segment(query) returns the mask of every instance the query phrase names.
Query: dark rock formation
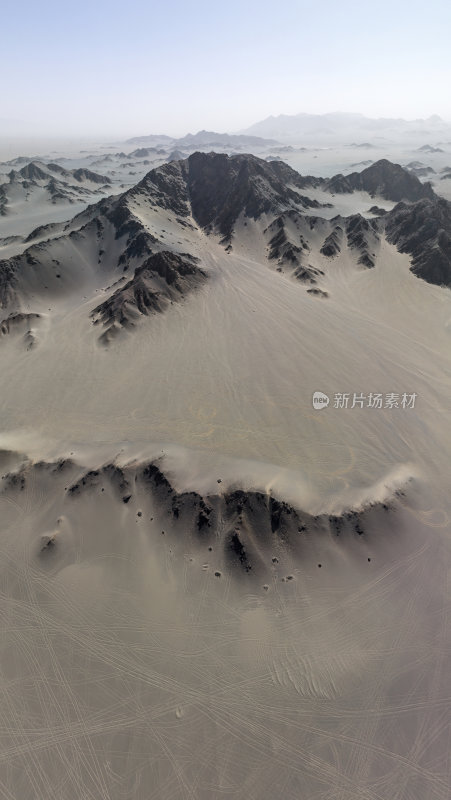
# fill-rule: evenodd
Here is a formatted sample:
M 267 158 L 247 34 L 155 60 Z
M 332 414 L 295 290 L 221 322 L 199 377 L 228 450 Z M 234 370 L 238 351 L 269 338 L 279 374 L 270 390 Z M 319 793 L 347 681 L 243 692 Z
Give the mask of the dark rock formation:
M 240 155 L 230 156 L 213 153 L 206 154 L 197 152 L 191 155 L 185 162 L 181 162 L 193 216 L 200 226 L 208 230 L 217 230 L 227 242 L 232 234 L 234 225 L 240 215 L 257 220 L 261 215 L 270 213 L 275 214 L 288 208 L 318 207 L 316 202 L 304 197 L 295 189 L 300 177 L 295 171 L 282 162 L 268 162 L 251 155 Z
M 375 266 L 374 255 L 372 251 L 375 243 L 380 240 L 377 230 L 377 222 L 374 220 L 368 220 L 358 213 L 345 219 L 345 227 L 347 238 L 348 246 L 353 249 L 357 249 L 360 254 L 358 261 L 359 264 L 370 268 Z
M 37 313 L 15 313 L 11 314 L 0 322 L 0 334 L 5 335 L 9 334 L 17 327 L 23 324 L 29 325 L 42 317 Z
M 316 284 L 318 278 L 324 276 L 324 272 L 320 269 L 316 268 L 309 264 L 305 266 L 301 266 L 296 269 L 293 274 L 296 279 L 303 283 Z
M 79 168 L 72 171 L 73 176 L 78 182 L 87 181 L 99 184 L 111 184 L 111 180 L 107 177 L 96 173 L 88 169 L 84 168 Z
M 355 172 L 345 177 L 339 175 L 332 178 L 328 183 L 329 192 L 346 192 L 358 190 L 366 191 L 373 197 L 377 195 L 396 202 L 403 200 L 416 201 L 424 197 L 432 197 L 433 191 L 429 183 L 424 184 L 415 176 L 400 166 L 385 159 L 381 159 L 359 173 Z
M 412 272 L 419 277 L 431 283 L 451 287 L 451 203 L 444 199 L 435 196 L 431 199 L 424 199 L 413 205 L 402 203 L 398 204 L 386 217 L 386 234 L 389 241 L 397 245 L 398 249 L 402 252 L 410 254 L 412 258 Z
M 48 180 L 49 175 L 41 166 L 35 162 L 31 162 L 19 170 L 19 175 L 28 180 L 37 181 Z
M 374 215 L 375 216 L 384 216 L 387 212 L 387 210 L 376 205 L 373 206 L 368 209 L 368 213 L 370 213 Z
M 320 250 L 320 253 L 328 257 L 332 257 L 339 254 L 341 249 L 341 243 L 343 235 L 343 229 L 340 225 L 336 225 L 333 230 L 326 238 Z
M 185 295 L 206 280 L 206 273 L 197 266 L 194 258 L 186 254 L 182 256 L 170 251 L 163 251 L 150 256 L 135 272 L 133 278 L 117 290 L 105 301 L 94 309 L 91 314 L 94 324 L 103 323 L 105 330 L 100 339 L 105 343 L 121 328 L 127 328 L 133 325 L 139 316 L 162 312 L 170 302 L 181 301 Z

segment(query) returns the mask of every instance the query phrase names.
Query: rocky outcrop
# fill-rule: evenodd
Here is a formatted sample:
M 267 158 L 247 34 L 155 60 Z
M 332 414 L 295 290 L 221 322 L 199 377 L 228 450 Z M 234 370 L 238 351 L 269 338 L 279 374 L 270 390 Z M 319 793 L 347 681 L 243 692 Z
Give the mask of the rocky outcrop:
M 359 214 L 355 214 L 345 219 L 345 227 L 348 245 L 352 249 L 358 250 L 359 254 L 358 263 L 369 268 L 375 267 L 375 258 L 374 247 L 379 238 L 376 220 L 369 220 Z
M 326 238 L 320 250 L 320 253 L 328 257 L 333 257 L 339 254 L 341 249 L 341 245 L 343 234 L 343 229 L 340 225 L 336 225 L 333 230 Z
M 179 302 L 190 292 L 206 280 L 206 273 L 195 264 L 197 260 L 187 254 L 182 256 L 170 251 L 161 251 L 149 257 L 135 272 L 133 278 L 112 293 L 110 297 L 92 311 L 91 316 L 95 325 L 101 323 L 104 329 L 100 339 L 105 344 L 123 328 L 131 328 L 139 317 L 162 312 L 170 303 Z
M 408 253 L 412 259 L 411 269 L 414 274 L 430 283 L 451 287 L 451 203 L 444 199 L 435 196 L 411 205 L 400 203 L 385 217 L 386 227 L 386 234 L 389 241 L 396 245 L 401 252 Z

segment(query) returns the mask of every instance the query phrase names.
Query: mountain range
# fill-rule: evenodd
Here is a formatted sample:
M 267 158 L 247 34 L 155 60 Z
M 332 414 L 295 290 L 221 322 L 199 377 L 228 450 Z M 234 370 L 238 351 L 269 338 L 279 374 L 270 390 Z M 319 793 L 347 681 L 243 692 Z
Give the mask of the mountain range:
M 57 163 L 46 163 L 36 160 L 26 162 L 19 170 L 13 169 L 6 174 L 3 181 L 0 175 L 0 216 L 24 214 L 24 203 L 34 203 L 71 204 L 96 196 L 100 193 L 109 193 L 111 182 L 109 177 L 96 173 L 86 168 L 66 169 Z
M 156 144 L 161 144 L 170 145 L 176 147 L 187 147 L 192 148 L 197 146 L 208 147 L 233 147 L 237 148 L 248 147 L 265 147 L 278 144 L 276 140 L 269 138 L 263 138 L 259 136 L 246 134 L 237 134 L 221 133 L 210 131 L 202 130 L 194 134 L 189 133 L 183 137 L 175 138 L 164 136 L 150 135 L 146 136 L 136 137 L 126 140 L 126 144 L 137 144 L 141 145 Z
M 451 204 L 415 175 L 418 161 L 406 169 L 386 159 L 330 177 L 302 174 L 284 162 L 241 153 L 198 152 L 139 170 L 122 189 L 121 150 L 107 162 L 111 184 L 79 170 L 76 159 L 8 165 L 5 187 L 48 196 L 37 216 L 25 198 L 21 216 L 8 212 L 1 221 L 8 236 L 16 219 L 22 220 L 13 255 L 0 261 L 0 526 L 2 606 L 2 754 L 4 798 L 183 800 L 313 798 L 445 800 L 448 796 L 450 664 L 447 637 L 450 550 L 449 529 L 451 266 Z M 62 205 L 64 217 L 51 221 L 47 184 L 54 179 L 68 190 L 99 188 L 90 205 Z M 130 163 L 154 157 L 140 152 Z
M 362 114 L 339 112 L 319 114 L 302 113 L 294 115 L 286 115 L 270 116 L 265 119 L 255 123 L 240 133 L 247 135 L 275 138 L 283 142 L 316 142 L 330 140 L 353 142 L 355 146 L 371 146 L 368 136 L 378 139 L 382 137 L 388 138 L 437 136 L 450 131 L 451 125 L 435 115 L 428 118 L 409 121 L 399 118 L 369 118 Z M 356 135 L 362 136 L 363 142 L 356 142 Z
M 11 314 L 22 313 L 34 297 L 68 294 L 77 286 L 102 286 L 107 277 L 111 285 L 110 294 L 90 315 L 102 329 L 104 342 L 121 328 L 132 326 L 141 315 L 164 310 L 167 305 L 179 301 L 209 278 L 191 241 L 191 248 L 179 247 L 189 230 L 197 238 L 200 232 L 217 237 L 228 252 L 239 245 L 245 226 L 256 225 L 261 248 L 266 248 L 268 266 L 275 262 L 279 270 L 292 269 L 296 279 L 315 285 L 326 295 L 322 277 L 331 267 L 328 261 L 344 250 L 356 254 L 358 264 L 374 268 L 379 241 L 384 237 L 411 256 L 413 273 L 427 281 L 451 287 L 451 204 L 435 195 L 430 185 L 397 165 L 383 159 L 360 172 L 325 179 L 302 176 L 280 160 L 268 162 L 255 156 L 195 153 L 185 160 L 170 162 L 149 172 L 136 186 L 121 195 L 99 201 L 68 222 L 39 227 L 27 237 L 28 246 L 23 253 L 0 262 L 0 306 Z M 368 214 L 330 215 L 335 195 L 368 194 Z M 46 184 L 52 167 L 33 163 L 20 170 L 20 181 Z M 93 183 L 105 180 L 87 171 L 73 173 L 57 168 L 58 176 Z M 389 210 L 379 208 L 369 201 L 379 198 L 392 202 Z M 168 237 L 163 221 L 166 217 L 172 232 Z M 16 173 L 10 173 L 11 184 L 16 183 Z

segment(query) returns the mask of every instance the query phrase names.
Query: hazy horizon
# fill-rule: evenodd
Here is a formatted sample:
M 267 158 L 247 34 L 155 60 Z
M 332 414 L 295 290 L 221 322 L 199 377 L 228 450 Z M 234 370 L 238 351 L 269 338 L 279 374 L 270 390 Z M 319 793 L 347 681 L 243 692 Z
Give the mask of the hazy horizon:
M 426 118 L 434 114 L 451 120 L 450 107 L 442 88 L 451 77 L 448 36 L 451 10 L 436 0 L 424 7 L 417 2 L 393 4 L 383 0 L 373 18 L 364 25 L 361 7 L 352 0 L 338 6 L 330 2 L 320 7 L 309 0 L 287 3 L 280 14 L 271 3 L 252 0 L 243 7 L 233 0 L 223 10 L 203 0 L 187 8 L 178 0 L 165 8 L 135 0 L 126 6 L 101 1 L 94 6 L 84 0 L 69 10 L 50 0 L 38 6 L 25 0 L 4 6 L 4 29 L 13 33 L 3 44 L 3 73 L 11 75 L 3 88 L 0 128 L 2 136 L 51 136 L 124 138 L 158 132 L 178 136 L 201 129 L 229 132 L 239 131 L 271 115 L 340 111 L 361 113 L 369 117 Z

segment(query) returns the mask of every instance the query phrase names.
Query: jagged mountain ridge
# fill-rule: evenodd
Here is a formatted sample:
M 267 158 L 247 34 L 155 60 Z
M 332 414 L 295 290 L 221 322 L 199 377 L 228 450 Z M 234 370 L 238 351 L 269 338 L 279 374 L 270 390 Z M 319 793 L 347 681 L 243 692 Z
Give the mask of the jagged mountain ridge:
M 111 184 L 110 178 L 82 167 L 74 169 L 67 169 L 56 163 L 51 162 L 45 163 L 36 160 L 26 163 L 19 171 L 11 170 L 8 176 L 11 182 L 17 182 L 23 179 L 31 181 L 46 181 L 50 178 L 54 178 L 54 172 L 58 175 L 60 180 L 64 183 L 73 183 L 75 179 L 79 183 L 85 182 L 84 181 L 100 185 Z
M 437 198 L 428 184 L 423 185 L 416 176 L 385 160 L 346 178 L 345 192 L 366 191 L 374 197 L 378 193 L 397 198 L 402 194 L 406 199 L 384 215 L 368 219 L 359 214 L 329 218 L 311 215 L 311 209 L 320 210 L 323 204 L 303 191 L 318 187 L 331 193 L 344 176 L 336 176 L 329 180 L 301 176 L 282 161 L 267 162 L 254 156 L 195 153 L 185 160 L 172 162 L 153 169 L 134 187 L 121 195 L 100 201 L 79 214 L 71 222 L 38 227 L 28 238 L 30 245 L 23 254 L 0 262 L 0 304 L 11 312 L 23 311 L 21 297 L 35 293 L 60 296 L 76 285 L 91 287 L 124 280 L 126 272 L 135 274 L 125 285 L 111 289 L 111 297 L 96 307 L 92 316 L 106 326 L 105 334 L 131 324 L 140 315 L 162 311 L 172 302 L 178 302 L 208 278 L 201 264 L 196 266 L 196 253 L 176 243 L 177 230 L 195 236 L 198 229 L 219 237 L 230 250 L 238 220 L 274 219 L 264 229 L 268 262 L 276 261 L 279 271 L 288 265 L 297 281 L 311 284 L 319 283 L 325 268 L 314 261 L 316 251 L 332 262 L 345 246 L 356 253 L 356 265 L 374 268 L 378 244 L 386 229 L 390 241 L 412 256 L 414 273 L 425 280 L 439 284 L 451 282 L 451 250 L 449 246 L 450 204 Z M 170 248 L 160 224 L 167 218 L 176 232 Z M 154 268 L 163 251 L 177 274 Z M 312 249 L 310 239 L 315 231 L 321 238 L 320 247 Z M 41 168 L 33 165 L 32 172 Z
M 296 208 L 319 208 L 320 204 L 297 191 L 304 186 L 299 174 L 283 162 L 267 162 L 252 155 L 241 155 L 229 156 L 222 154 L 196 152 L 183 161 L 175 161 L 151 171 L 131 192 L 131 196 L 144 189 L 163 207 L 167 208 L 184 217 L 191 215 L 202 228 L 220 233 L 226 242 L 230 240 L 234 225 L 241 214 L 254 220 L 266 213 L 271 213 L 291 207 Z
M 451 286 L 451 203 L 445 199 L 434 196 L 430 198 L 426 198 L 411 206 L 401 202 L 387 217 L 386 224 L 387 240 L 396 244 L 399 250 L 412 256 L 412 272 L 419 277 L 431 283 L 442 285 Z
M 416 175 L 411 173 L 404 168 L 385 159 L 381 159 L 359 172 L 353 172 L 348 175 L 339 174 L 328 179 L 306 176 L 303 180 L 304 187 L 317 187 L 332 193 L 352 193 L 356 191 L 365 191 L 372 197 L 379 196 L 397 202 L 404 200 L 414 202 L 423 198 L 433 197 L 434 193 L 430 184 L 419 181 Z
M 175 137 L 152 135 L 136 137 L 126 140 L 126 144 L 137 144 L 144 145 L 153 143 L 158 144 L 173 145 L 174 147 L 193 146 L 232 146 L 236 147 L 247 146 L 259 146 L 263 147 L 271 145 L 278 144 L 277 140 L 265 138 L 258 136 L 238 134 L 219 133 L 211 131 L 202 130 L 194 134 L 189 133 L 182 137 Z
M 17 213 L 23 203 L 27 203 L 34 198 L 42 204 L 48 202 L 53 204 L 62 203 L 72 204 L 79 201 L 93 198 L 102 193 L 108 192 L 111 185 L 111 179 L 85 168 L 78 168 L 69 170 L 55 163 L 45 163 L 36 160 L 26 163 L 20 170 L 12 169 L 6 176 L 8 180 L 0 184 L 0 215 L 6 216 L 12 213 Z
M 182 256 L 170 251 L 161 251 L 149 257 L 140 267 L 135 269 L 133 278 L 125 284 L 116 289 L 108 299 L 95 308 L 91 315 L 95 324 L 102 323 L 104 330 L 99 340 L 106 344 L 122 328 L 132 327 L 137 317 L 151 313 L 161 313 L 171 303 L 179 301 L 186 294 L 206 280 L 206 273 L 196 265 L 196 258 L 188 254 Z
M 351 548 L 360 554 L 363 563 L 374 544 L 373 537 L 374 519 L 382 518 L 386 525 L 392 525 L 399 505 L 397 493 L 387 491 L 387 496 L 379 501 L 346 508 L 335 514 L 313 514 L 295 507 L 269 493 L 232 487 L 223 491 L 218 487 L 216 494 L 202 494 L 196 491 L 177 491 L 161 462 L 154 460 L 122 464 L 112 461 L 87 467 L 68 457 L 53 462 L 28 460 L 18 468 L 6 471 L 2 478 L 0 494 L 7 494 L 13 497 L 27 495 L 33 485 L 51 477 L 57 489 L 57 501 L 61 519 L 74 514 L 94 497 L 106 492 L 113 502 L 122 506 L 126 528 L 136 525 L 136 505 L 144 510 L 147 535 L 166 536 L 174 545 L 183 541 L 183 548 L 198 546 L 210 553 L 215 548 L 216 577 L 226 574 L 247 574 L 249 579 L 266 580 L 275 572 L 283 581 L 294 579 L 285 571 L 290 562 L 292 569 L 313 553 L 320 554 L 331 542 L 338 554 Z M 35 538 L 35 554 L 37 558 L 70 560 L 72 554 L 68 540 L 61 531 L 55 530 Z M 159 530 L 158 521 L 165 520 L 165 531 Z M 152 508 L 152 518 L 146 511 Z M 252 533 L 259 530 L 258 538 Z

